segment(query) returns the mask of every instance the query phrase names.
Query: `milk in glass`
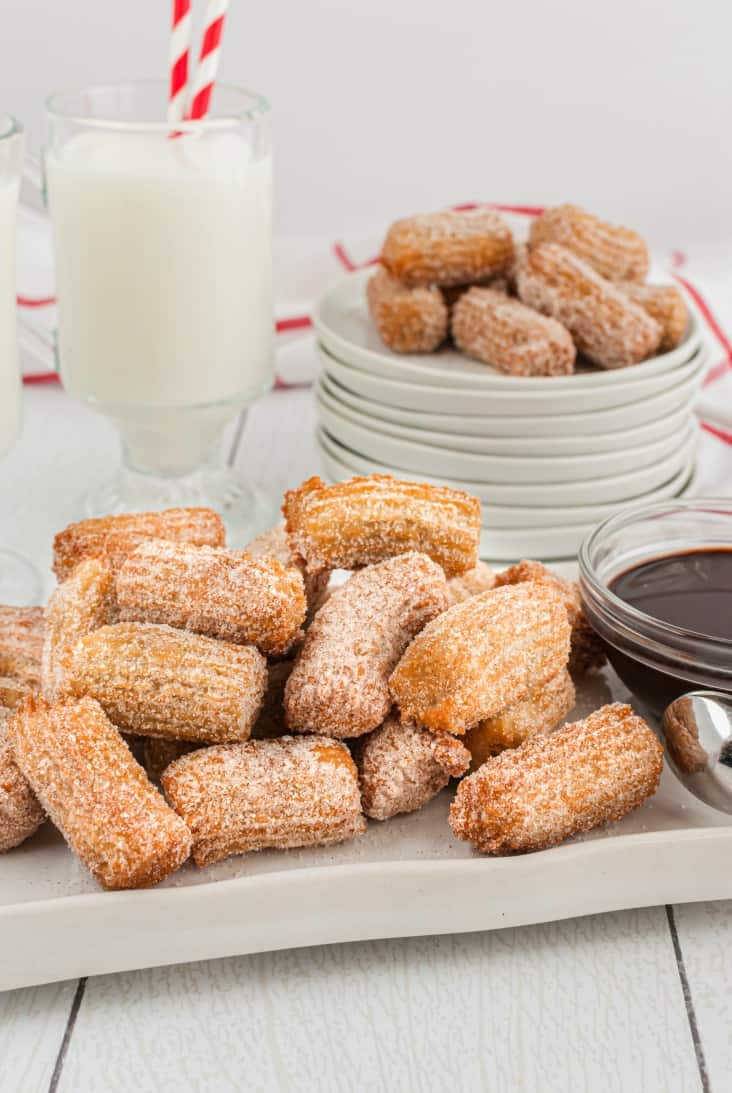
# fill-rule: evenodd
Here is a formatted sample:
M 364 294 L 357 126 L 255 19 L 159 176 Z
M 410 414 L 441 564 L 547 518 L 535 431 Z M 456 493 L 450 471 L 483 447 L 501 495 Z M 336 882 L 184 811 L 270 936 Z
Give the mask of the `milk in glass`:
M 65 387 L 117 420 L 137 466 L 168 472 L 195 467 L 227 418 L 262 394 L 271 382 L 273 345 L 271 252 L 271 165 L 269 157 L 254 158 L 249 142 L 239 132 L 215 131 L 175 136 L 161 133 L 92 131 L 78 133 L 46 155 L 46 179 L 53 227 L 59 311 L 59 362 Z
M 21 411 L 21 394 L 16 329 L 15 248 L 15 232 L 18 180 L 5 180 L 0 175 L 0 455 L 8 451 L 15 441 L 19 432 Z

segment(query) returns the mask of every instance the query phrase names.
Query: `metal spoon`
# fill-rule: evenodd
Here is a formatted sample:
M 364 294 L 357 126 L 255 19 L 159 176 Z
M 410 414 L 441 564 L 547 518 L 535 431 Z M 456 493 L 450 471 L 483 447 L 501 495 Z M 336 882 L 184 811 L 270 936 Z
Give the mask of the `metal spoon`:
M 710 691 L 689 692 L 672 702 L 665 710 L 661 723 L 670 763 L 674 771 L 686 788 L 700 800 L 722 812 L 732 814 L 732 695 Z

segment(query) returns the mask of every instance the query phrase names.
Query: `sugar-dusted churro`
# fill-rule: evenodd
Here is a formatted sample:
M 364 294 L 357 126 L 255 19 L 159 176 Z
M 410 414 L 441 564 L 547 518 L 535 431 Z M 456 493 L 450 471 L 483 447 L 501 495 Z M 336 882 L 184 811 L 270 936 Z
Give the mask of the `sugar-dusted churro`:
M 448 307 L 438 287 L 428 285 L 408 287 L 394 277 L 383 267 L 379 267 L 372 275 L 367 286 L 367 299 L 371 316 L 381 339 L 388 348 L 401 353 L 413 353 L 432 352 L 446 339 L 448 328 Z
M 312 622 L 285 688 L 285 722 L 291 731 L 317 733 L 342 739 L 356 737 L 377 728 L 385 719 L 391 706 L 388 681 L 390 673 L 415 633 L 448 606 L 444 572 L 425 555 L 410 552 L 354 573 L 345 584 L 335 590 Z
M 308 572 L 303 561 L 292 548 L 284 523 L 280 523 L 252 540 L 244 549 L 246 553 L 256 557 L 270 557 L 280 562 L 285 566 L 298 568 L 303 577 L 309 613 L 314 613 L 319 606 L 326 592 L 330 577 L 330 570 L 322 570 L 316 573 Z
M 33 689 L 40 684 L 41 663 L 45 630 L 44 611 L 42 607 L 19 607 L 0 605 L 0 675 L 16 678 Z
M 626 281 L 618 284 L 618 288 L 660 324 L 662 329 L 662 337 L 659 347 L 659 351 L 669 351 L 681 343 L 686 333 L 689 319 L 689 311 L 681 291 L 673 285 L 653 284 L 642 284 Z
M 76 702 L 67 700 L 51 705 L 41 698 L 28 700 L 7 723 L 16 762 L 49 816 L 73 850 L 97 880 L 106 889 L 151 887 L 180 866 L 189 855 L 192 839 L 185 824 L 156 792 L 120 735 L 97 702 L 87 696 Z
M 114 573 L 104 558 L 89 558 L 79 564 L 65 581 L 56 587 L 49 600 L 46 610 L 46 629 L 42 665 L 42 688 L 46 699 L 52 700 L 63 695 L 65 674 L 74 645 L 80 637 L 114 621 L 116 610 Z
M 510 706 L 493 717 L 482 720 L 469 729 L 464 739 L 465 746 L 471 754 L 471 769 L 476 770 L 489 758 L 498 754 L 508 748 L 515 748 L 534 735 L 550 732 L 560 724 L 575 705 L 575 689 L 569 672 L 564 667 L 554 677 L 531 693 L 528 698 Z
M 567 248 L 554 244 L 541 244 L 522 251 L 516 260 L 516 280 L 519 296 L 526 304 L 562 323 L 570 332 L 578 350 L 600 367 L 611 369 L 637 364 L 657 350 L 662 336 L 661 325 L 641 307 Z
M 0 853 L 9 850 L 19 845 L 32 835 L 44 821 L 45 815 L 29 783 L 16 764 L 8 734 L 7 716 L 9 711 L 0 708 Z
M 382 246 L 381 263 L 391 275 L 409 286 L 429 285 L 450 286 L 483 281 L 506 269 L 513 257 L 513 240 L 509 226 L 497 210 L 478 209 L 466 211 L 445 211 L 414 216 L 396 221 L 389 230 Z
M 451 330 L 456 346 L 470 356 L 504 373 L 516 376 L 551 376 L 572 374 L 577 351 L 568 330 L 554 319 L 546 317 L 517 300 L 490 288 L 473 287 L 461 296 L 452 311 Z
M 312 571 L 328 568 L 352 569 L 376 563 L 411 550 L 427 554 L 443 568 L 448 577 L 464 573 L 477 564 L 481 525 L 480 504 L 476 498 L 459 490 L 397 479 L 387 475 L 373 475 L 368 477 L 356 477 L 336 485 L 326 486 L 319 477 L 310 478 L 295 490 L 287 492 L 283 508 L 287 530 L 294 548 Z
M 139 735 L 207 743 L 247 740 L 261 706 L 267 677 L 265 659 L 253 646 L 238 646 L 162 625 L 139 623 L 124 623 L 100 628 L 82 637 L 74 647 L 66 673 L 66 689 L 74 696 L 88 695 L 98 700 L 119 730 Z
M 264 849 L 330 845 L 358 836 L 366 829 L 361 807 L 356 768 L 345 745 L 325 738 L 286 736 L 278 739 L 250 741 L 244 744 L 206 748 L 177 760 L 162 773 L 165 796 L 193 832 L 193 859 L 200 867 L 236 854 Z
M 663 750 L 648 725 L 625 704 L 606 705 L 585 719 L 546 735 L 534 736 L 519 747 L 502 752 L 461 782 L 451 809 L 450 824 L 455 835 L 485 853 L 500 854 L 540 850 L 605 823 L 618 820 L 641 804 L 657 790 L 663 762 Z
M 256 557 L 226 549 L 157 540 L 150 540 L 141 544 L 127 559 L 117 575 L 116 592 L 122 621 L 161 623 L 238 644 L 254 644 L 265 654 L 280 654 L 287 652 L 297 638 L 307 610 L 303 579 L 295 567 L 287 567 L 271 557 Z
M 220 516 L 208 508 L 180 508 L 154 512 L 115 515 L 85 520 L 71 525 L 55 536 L 53 568 L 59 581 L 66 579 L 77 564 L 88 557 L 100 557 L 105 551 L 110 536 L 110 549 L 119 551 L 124 540 L 116 537 L 122 533 L 135 538 L 128 539 L 128 546 L 135 544 L 137 538 L 157 538 L 200 545 L 221 546 L 225 545 L 225 530 Z
M 17 678 L 4 676 L 0 676 L 0 711 L 13 709 L 33 693 L 35 690 Z
M 454 737 L 430 732 L 410 725 L 402 725 L 396 716 L 389 716 L 383 725 L 358 743 L 355 757 L 359 772 L 363 810 L 368 817 L 379 820 L 385 820 L 398 814 L 415 811 L 423 807 L 447 785 L 451 777 L 459 777 L 468 769 L 470 754 L 459 740 Z
M 143 766 L 150 780 L 155 783 L 159 783 L 163 772 L 172 762 L 200 746 L 191 742 L 149 737 L 144 739 L 142 751 Z
M 546 209 L 544 213 L 534 220 L 530 228 L 529 239 L 531 244 L 554 243 L 566 247 L 591 266 L 601 275 L 609 280 L 643 282 L 648 274 L 649 264 L 649 253 L 646 243 L 638 233 L 630 229 L 609 224 L 571 203 Z
M 490 590 L 496 586 L 496 572 L 484 562 L 480 560 L 474 568 L 457 577 L 450 578 L 447 583 L 448 597 L 451 605 L 461 602 L 473 596 Z
M 408 647 L 390 678 L 391 695 L 399 708 L 402 721 L 417 724 L 433 731 L 463 735 L 469 727 L 528 697 L 530 693 L 556 675 L 568 660 L 570 629 L 561 593 L 546 583 L 537 582 L 489 591 L 457 604 L 426 625 Z
M 530 560 L 523 561 L 496 574 L 496 585 L 500 586 L 517 584 L 527 581 L 543 581 L 554 585 L 560 592 L 564 600 L 571 629 L 569 671 L 574 676 L 579 676 L 601 668 L 606 662 L 605 648 L 602 641 L 592 628 L 584 612 L 578 584 L 555 573 L 539 562 Z

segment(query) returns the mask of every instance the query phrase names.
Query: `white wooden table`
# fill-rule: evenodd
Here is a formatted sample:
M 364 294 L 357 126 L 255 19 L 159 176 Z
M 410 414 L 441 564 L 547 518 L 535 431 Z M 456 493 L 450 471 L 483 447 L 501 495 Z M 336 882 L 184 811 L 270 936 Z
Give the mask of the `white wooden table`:
M 499 932 L 342 945 L 170 967 L 25 989 L 0 995 L 0 1093 L 155 1091 L 325 1091 L 498 1091 L 672 1093 L 700 1090 L 724 1093 L 732 1087 L 732 903 L 716 903 L 631 911 Z M 54 387 L 29 389 L 23 439 L 0 467 L 0 544 L 19 549 L 47 568 L 52 534 L 71 519 L 74 497 L 110 475 L 119 455 L 112 428 Z M 274 393 L 254 408 L 241 435 L 232 429 L 228 438 L 231 457 L 273 497 L 318 469 L 312 437 L 312 405 L 308 392 Z

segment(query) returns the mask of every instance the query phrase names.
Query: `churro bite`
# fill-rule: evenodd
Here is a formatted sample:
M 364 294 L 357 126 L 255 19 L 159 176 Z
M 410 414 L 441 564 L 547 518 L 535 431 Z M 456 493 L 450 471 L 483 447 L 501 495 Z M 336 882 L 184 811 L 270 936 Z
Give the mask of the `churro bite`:
M 496 581 L 495 571 L 483 561 L 479 561 L 474 568 L 457 577 L 450 578 L 447 583 L 448 597 L 451 606 L 495 587 Z
M 480 505 L 475 497 L 455 489 L 396 479 L 388 475 L 374 475 L 367 477 L 356 477 L 329 487 L 318 477 L 309 478 L 298 489 L 287 492 L 283 509 L 287 530 L 293 547 L 313 572 L 326 568 L 356 569 L 410 551 L 421 551 L 442 567 L 449 578 L 465 572 L 477 565 L 481 526 Z
M 45 631 L 44 610 L 40 607 L 20 607 L 0 605 L 0 675 L 15 678 L 32 688 L 36 688 L 40 685 L 41 663 Z
M 0 706 L 0 852 L 5 852 L 18 846 L 33 834 L 44 821 L 45 815 L 29 783 L 15 762 L 8 732 L 8 718 L 11 711 Z
M 547 682 L 567 664 L 570 630 L 562 595 L 547 583 L 536 582 L 484 592 L 452 607 L 427 624 L 407 648 L 390 679 L 391 694 L 400 711 L 402 721 L 416 724 L 432 731 L 462 735 L 472 726 L 529 697 L 532 691 Z
M 294 551 L 283 522 L 254 538 L 244 549 L 245 553 L 257 558 L 265 557 L 272 558 L 286 566 L 297 568 L 303 577 L 309 616 L 316 611 L 326 593 L 330 577 L 330 571 L 326 569 L 313 573 L 308 571 L 301 557 Z
M 537 688 L 524 700 L 509 706 L 498 714 L 477 723 L 465 734 L 464 743 L 471 756 L 471 770 L 476 770 L 488 759 L 509 748 L 515 748 L 534 735 L 547 733 L 559 726 L 574 706 L 576 697 L 572 679 L 567 669 L 563 668 L 546 683 Z
M 643 282 L 648 274 L 649 264 L 649 253 L 646 243 L 638 233 L 630 229 L 609 224 L 575 205 L 567 204 L 546 209 L 530 226 L 529 240 L 531 244 L 552 243 L 565 247 L 591 266 L 602 276 L 612 281 Z
M 155 538 L 200 545 L 225 546 L 225 529 L 220 516 L 208 508 L 179 508 L 155 512 L 115 515 L 85 520 L 71 525 L 54 537 L 53 569 L 59 581 L 64 581 L 81 561 L 91 557 L 100 557 L 109 547 L 110 555 L 120 552 L 123 556 L 144 538 Z
M 149 737 L 144 739 L 142 750 L 142 759 L 144 768 L 150 780 L 158 785 L 163 772 L 172 762 L 196 749 L 199 745 L 191 742 Z
M 355 756 L 359 772 L 363 810 L 368 817 L 379 820 L 386 820 L 398 814 L 412 812 L 422 808 L 447 785 L 451 777 L 459 777 L 468 769 L 470 754 L 459 740 L 450 736 L 432 733 L 414 726 L 401 724 L 397 717 L 389 716 L 383 725 L 358 743 Z
M 679 289 L 672 285 L 641 284 L 626 281 L 618 283 L 618 288 L 659 323 L 662 329 L 662 337 L 658 349 L 663 352 L 672 350 L 684 340 L 689 320 L 689 311 L 685 300 Z
M 267 678 L 265 658 L 253 647 L 235 645 L 166 626 L 143 623 L 122 623 L 103 627 L 84 636 L 75 644 L 66 672 L 66 691 L 76 697 L 87 695 L 97 700 L 118 729 L 132 734 L 208 743 L 246 740 L 261 708 Z
M 557 320 L 568 329 L 578 350 L 594 363 L 608 370 L 638 364 L 657 350 L 662 338 L 662 326 L 639 305 L 570 250 L 553 243 L 544 243 L 522 250 L 516 261 L 516 283 L 521 300 L 538 311 Z
M 381 339 L 388 348 L 400 353 L 415 353 L 430 352 L 438 348 L 448 335 L 448 307 L 438 287 L 428 286 L 408 287 L 394 277 L 384 267 L 379 267 L 371 277 L 367 286 L 367 299 L 371 316 Z
M 278 739 L 250 741 L 244 744 L 206 748 L 179 759 L 163 772 L 162 780 L 165 796 L 193 833 L 193 859 L 200 867 L 233 855 L 270 848 L 324 846 L 344 841 L 363 833 L 366 825 L 361 810 L 357 771 L 346 745 L 326 738 L 286 736 Z
M 44 696 L 51 701 L 63 694 L 65 674 L 74 645 L 80 637 L 114 621 L 116 612 L 114 572 L 103 557 L 86 559 L 76 567 L 66 581 L 56 587 L 49 600 L 45 615 L 45 637 L 43 649 L 41 680 Z
M 287 567 L 271 557 L 256 557 L 226 549 L 157 540 L 150 540 L 140 545 L 127 559 L 117 575 L 116 593 L 122 621 L 160 623 L 237 644 L 253 644 L 266 654 L 286 653 L 300 635 L 307 608 L 302 575 L 293 567 Z
M 461 296 L 452 311 L 451 330 L 456 346 L 467 355 L 495 368 L 499 371 L 513 376 L 550 376 L 572 374 L 576 353 L 574 344 L 568 330 L 554 319 L 542 315 L 520 302 L 490 288 L 473 287 Z
M 505 270 L 513 257 L 513 240 L 510 228 L 500 213 L 489 208 L 466 211 L 445 211 L 414 216 L 396 221 L 389 230 L 383 244 L 380 259 L 383 266 L 392 276 L 408 286 L 450 286 L 483 281 Z
M 8 731 L 17 764 L 45 810 L 73 850 L 96 879 L 106 889 L 151 887 L 180 866 L 190 854 L 191 835 L 183 822 L 156 791 L 99 704 L 87 696 L 77 702 L 65 700 L 52 705 L 41 699 L 31 699 L 8 721 Z
M 625 704 L 606 705 L 585 719 L 546 735 L 534 736 L 519 747 L 501 752 L 460 783 L 449 817 L 453 833 L 483 853 L 502 854 L 544 849 L 605 823 L 618 820 L 642 804 L 658 787 L 663 761 L 663 750 L 648 725 Z
M 378 727 L 390 711 L 389 675 L 412 638 L 448 605 L 444 571 L 424 554 L 409 552 L 354 573 L 344 585 L 334 590 L 311 624 L 285 688 L 285 710 L 287 727 L 294 732 L 321 734 L 341 739 L 357 737 Z

